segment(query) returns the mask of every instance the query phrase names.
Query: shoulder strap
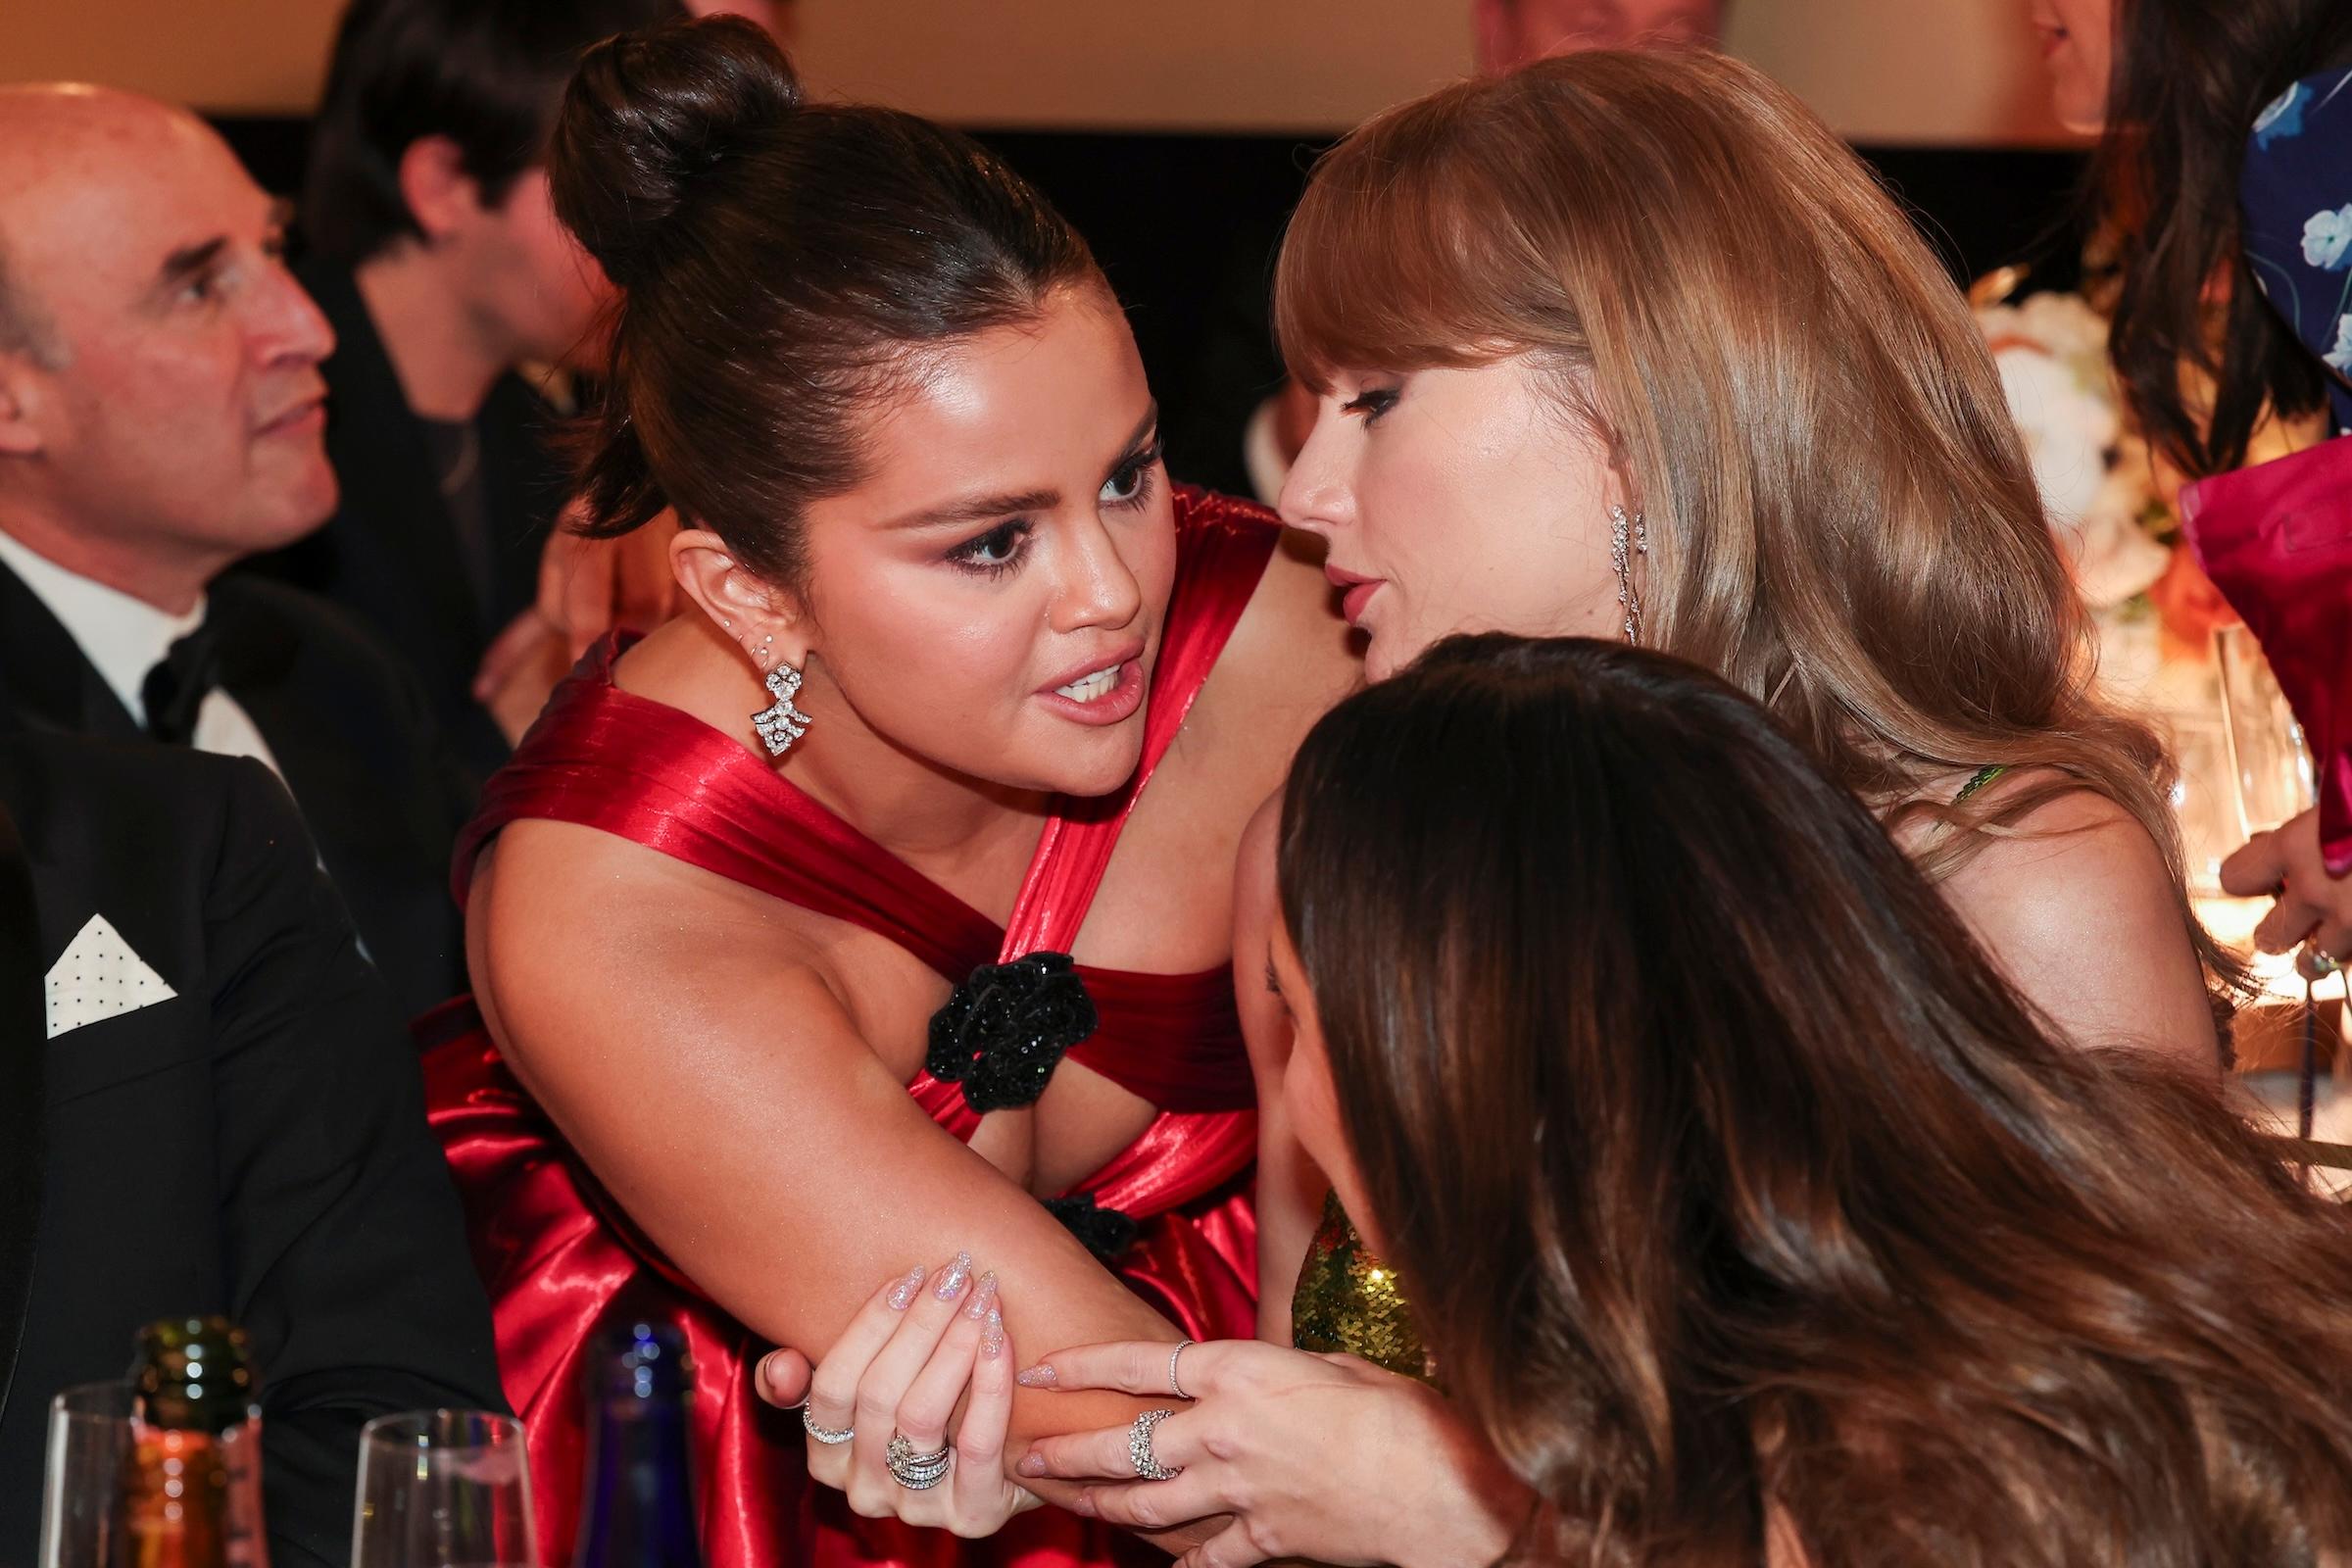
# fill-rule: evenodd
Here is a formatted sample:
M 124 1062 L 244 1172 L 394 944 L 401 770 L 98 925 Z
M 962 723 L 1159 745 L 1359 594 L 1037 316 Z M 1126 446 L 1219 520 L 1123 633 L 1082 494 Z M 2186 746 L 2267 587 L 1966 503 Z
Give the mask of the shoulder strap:
M 998 926 L 776 774 L 747 748 L 680 710 L 622 691 L 610 681 L 611 664 L 626 641 L 610 636 L 582 659 L 506 766 L 485 787 L 481 808 L 460 839 L 453 868 L 453 891 L 462 904 L 479 849 L 504 826 L 518 819 L 552 819 L 592 826 L 886 938 L 951 980 L 958 980 L 999 951 Z
M 1158 762 L 1174 740 L 1255 590 L 1279 536 L 1279 522 L 1261 508 L 1187 487 L 1175 492 L 1179 545 L 1177 572 L 1149 695 L 1143 755 L 1135 774 L 1117 794 L 1094 800 L 1066 804 L 1048 821 L 1004 934 L 1000 962 L 1038 950 L 1067 952 L 1079 932 L 1118 838 Z

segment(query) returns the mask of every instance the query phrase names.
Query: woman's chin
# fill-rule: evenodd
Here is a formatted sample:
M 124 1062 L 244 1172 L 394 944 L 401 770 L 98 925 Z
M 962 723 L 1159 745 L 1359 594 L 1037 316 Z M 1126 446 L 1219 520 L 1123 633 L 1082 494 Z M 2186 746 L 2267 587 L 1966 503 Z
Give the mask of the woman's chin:
M 1082 732 L 1076 743 L 1056 749 L 1057 754 L 1038 759 L 1039 764 L 1019 786 L 1045 793 L 1082 799 L 1110 795 L 1126 785 L 1142 760 L 1143 717 L 1140 711 L 1134 719 L 1109 731 Z

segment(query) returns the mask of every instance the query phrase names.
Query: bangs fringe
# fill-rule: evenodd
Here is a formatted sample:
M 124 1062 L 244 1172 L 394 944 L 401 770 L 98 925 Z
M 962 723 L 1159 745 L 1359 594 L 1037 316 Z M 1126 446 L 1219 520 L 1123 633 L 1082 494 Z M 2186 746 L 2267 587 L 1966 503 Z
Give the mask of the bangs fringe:
M 1513 350 L 1493 302 L 1513 293 L 1495 243 L 1516 229 L 1492 181 L 1458 152 L 1452 129 L 1476 84 L 1464 84 L 1375 118 L 1323 156 L 1287 229 L 1276 272 L 1272 315 L 1277 343 L 1291 375 L 1320 393 L 1337 373 L 1374 369 L 1400 371 L 1479 365 Z

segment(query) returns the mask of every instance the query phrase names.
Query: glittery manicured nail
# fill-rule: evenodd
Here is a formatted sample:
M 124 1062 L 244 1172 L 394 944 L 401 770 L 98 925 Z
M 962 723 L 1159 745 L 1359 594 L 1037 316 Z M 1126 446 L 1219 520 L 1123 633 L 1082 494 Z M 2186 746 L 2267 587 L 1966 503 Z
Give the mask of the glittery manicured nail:
M 1015 1382 L 1020 1386 L 1030 1388 L 1053 1388 L 1057 1384 L 1054 1372 L 1051 1365 L 1041 1364 L 1022 1371 L 1016 1375 Z
M 888 1298 L 888 1303 L 894 1310 L 905 1310 L 911 1304 L 925 1278 L 924 1270 L 918 1267 L 911 1270 L 894 1286 Z
M 998 1291 L 998 1277 L 993 1270 L 982 1275 L 977 1286 L 962 1312 L 965 1317 L 977 1320 L 983 1317 L 995 1306 Z
M 984 1357 L 991 1360 L 999 1358 L 1003 1353 L 1005 1337 L 1001 1309 L 992 1304 L 987 1312 L 981 1342 L 981 1350 Z
M 955 1299 L 964 1289 L 970 1278 L 972 1260 L 968 1251 L 959 1250 L 951 1261 L 935 1289 L 935 1298 L 944 1301 Z
M 1034 1453 L 1023 1456 L 1018 1462 L 1016 1469 L 1019 1474 L 1030 1477 L 1044 1477 L 1047 1473 L 1047 1465 L 1043 1457 Z

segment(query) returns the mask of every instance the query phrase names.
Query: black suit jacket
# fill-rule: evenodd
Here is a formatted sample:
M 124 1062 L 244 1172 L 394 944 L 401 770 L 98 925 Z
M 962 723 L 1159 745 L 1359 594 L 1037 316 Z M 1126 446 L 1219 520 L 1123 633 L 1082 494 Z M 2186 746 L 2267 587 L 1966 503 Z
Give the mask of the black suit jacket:
M 447 888 L 453 842 L 473 805 L 469 775 L 448 751 L 413 673 L 326 604 L 276 583 L 231 574 L 213 585 L 208 615 L 220 636 L 220 683 L 244 708 L 270 747 L 366 943 L 406 1017 L 446 1000 L 466 987 L 462 922 Z M 24 727 L 129 740 L 144 734 L 62 624 L 15 574 L 0 566 L 0 702 Z
M 371 1415 L 438 1404 L 502 1409 L 487 1301 L 466 1254 L 458 1199 L 424 1121 L 416 1057 L 282 790 L 259 763 L 152 745 L 0 732 L 0 1563 L 34 1561 L 47 1399 L 62 1387 L 122 1376 L 139 1325 L 166 1314 L 223 1313 L 246 1327 L 265 1382 L 265 1482 L 276 1568 L 343 1563 L 348 1557 L 358 1429 Z M 43 977 L 93 915 L 102 915 L 176 995 L 44 1039 Z
M 510 748 L 469 690 L 490 639 L 535 601 L 541 549 L 568 492 L 566 469 L 550 447 L 554 411 L 516 374 L 500 377 L 475 420 L 491 533 L 492 602 L 480 602 L 464 567 L 456 524 L 437 486 L 425 439 L 349 270 L 306 265 L 300 276 L 334 327 L 338 347 L 322 368 L 329 390 L 328 453 L 340 484 L 339 510 L 326 525 L 289 548 L 250 563 L 253 568 L 327 598 L 348 611 L 414 664 L 456 752 L 481 779 L 503 761 Z

